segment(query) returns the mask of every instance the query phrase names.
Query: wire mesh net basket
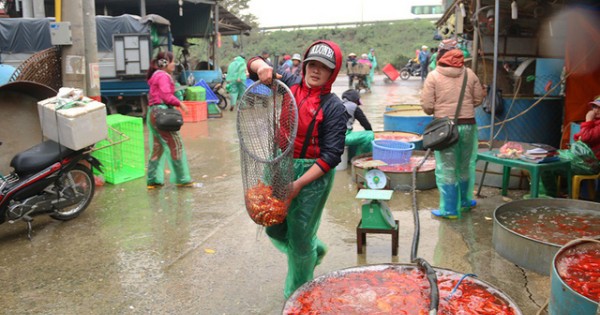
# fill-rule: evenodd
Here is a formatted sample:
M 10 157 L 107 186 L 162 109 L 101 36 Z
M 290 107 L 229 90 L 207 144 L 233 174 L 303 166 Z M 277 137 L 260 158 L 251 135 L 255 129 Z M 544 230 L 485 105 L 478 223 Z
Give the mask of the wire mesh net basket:
M 292 184 L 294 180 L 293 159 L 293 147 L 296 134 L 298 114 L 294 98 L 289 88 L 277 79 L 269 87 L 259 82 L 255 82 L 246 89 L 239 103 L 237 114 L 237 130 L 240 146 L 242 176 L 246 208 L 249 215 L 255 223 L 264 226 L 270 226 L 282 223 L 287 215 L 287 210 L 291 201 Z

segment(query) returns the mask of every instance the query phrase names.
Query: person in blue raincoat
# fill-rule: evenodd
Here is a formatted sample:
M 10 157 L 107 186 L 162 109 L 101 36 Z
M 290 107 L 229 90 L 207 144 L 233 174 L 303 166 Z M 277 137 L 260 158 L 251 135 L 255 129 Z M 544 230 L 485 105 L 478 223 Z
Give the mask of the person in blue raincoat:
M 292 185 L 292 201 L 284 223 L 268 227 L 266 231 L 274 245 L 288 257 L 288 269 L 283 296 L 287 298 L 301 285 L 313 279 L 315 267 L 321 262 L 328 248 L 316 235 L 320 223 L 321 215 L 333 183 L 336 165 L 340 163 L 344 147 L 347 119 L 345 107 L 337 96 L 330 91 L 343 63 L 341 50 L 338 45 L 330 41 L 320 40 L 310 45 L 303 58 L 301 75 L 295 75 L 279 69 L 277 76 L 284 84 L 288 85 L 298 107 L 298 126 L 294 146 L 294 170 L 296 179 Z M 265 84 L 271 84 L 273 76 L 273 69 L 266 59 L 257 56 L 249 60 L 248 69 L 252 79 L 258 79 Z

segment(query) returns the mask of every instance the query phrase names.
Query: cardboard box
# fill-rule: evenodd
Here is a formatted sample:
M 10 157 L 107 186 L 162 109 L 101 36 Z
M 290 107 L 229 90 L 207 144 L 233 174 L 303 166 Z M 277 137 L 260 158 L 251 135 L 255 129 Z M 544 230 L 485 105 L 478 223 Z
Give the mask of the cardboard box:
M 104 104 L 85 97 L 80 101 L 70 101 L 54 97 L 38 102 L 38 111 L 43 134 L 45 137 L 73 150 L 79 150 L 107 138 L 108 130 L 106 119 L 106 108 Z

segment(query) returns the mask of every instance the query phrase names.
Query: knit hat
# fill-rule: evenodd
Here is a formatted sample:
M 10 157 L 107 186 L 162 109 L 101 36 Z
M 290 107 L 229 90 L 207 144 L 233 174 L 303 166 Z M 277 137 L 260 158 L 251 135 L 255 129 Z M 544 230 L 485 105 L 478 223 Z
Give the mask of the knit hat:
M 442 41 L 441 41 L 438 47 L 439 47 L 440 50 L 450 50 L 455 49 L 458 44 L 458 42 L 454 39 L 446 39 Z
M 357 90 L 351 89 L 350 89 L 342 93 L 342 99 L 345 99 L 358 105 L 361 105 L 360 96 L 360 95 Z

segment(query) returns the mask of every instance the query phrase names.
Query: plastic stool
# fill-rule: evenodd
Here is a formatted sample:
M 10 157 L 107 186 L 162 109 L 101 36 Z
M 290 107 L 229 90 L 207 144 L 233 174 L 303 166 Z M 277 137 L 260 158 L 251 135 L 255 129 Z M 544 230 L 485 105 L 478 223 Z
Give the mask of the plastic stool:
M 366 233 L 379 234 L 390 234 L 392 237 L 392 256 L 398 256 L 399 238 L 399 228 L 393 229 L 378 229 L 360 228 L 361 224 L 362 224 L 362 220 L 360 220 L 356 229 L 357 233 L 357 254 L 363 254 L 363 246 L 366 246 Z M 399 221 L 395 219 L 396 226 L 399 227 Z
M 572 177 L 572 199 L 579 199 L 580 194 L 581 182 L 581 181 L 586 180 L 597 180 L 600 178 L 600 174 L 595 174 L 597 175 L 576 175 Z M 589 195 L 588 195 L 591 200 L 595 200 L 595 183 L 592 183 L 586 186 L 588 186 L 588 191 Z

